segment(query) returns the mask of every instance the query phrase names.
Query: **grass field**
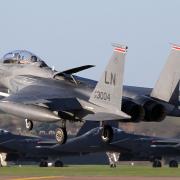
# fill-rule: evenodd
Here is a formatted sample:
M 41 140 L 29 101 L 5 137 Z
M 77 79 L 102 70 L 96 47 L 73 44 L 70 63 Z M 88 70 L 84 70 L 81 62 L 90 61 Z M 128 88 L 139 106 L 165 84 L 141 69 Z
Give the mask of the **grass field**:
M 16 166 L 8 167 L 4 167 L 0 168 L 0 175 L 3 176 L 157 176 L 167 176 L 172 177 L 172 176 L 176 177 L 180 176 L 180 169 L 178 168 L 174 168 L 176 169 L 166 167 L 160 168 L 155 169 L 149 166 L 128 166 L 122 165 L 116 167 L 118 168 L 110 168 L 109 166 L 101 165 L 73 165 L 68 167 L 58 168 L 51 167 L 45 168 L 40 168 L 36 166 L 24 166 L 20 167 Z

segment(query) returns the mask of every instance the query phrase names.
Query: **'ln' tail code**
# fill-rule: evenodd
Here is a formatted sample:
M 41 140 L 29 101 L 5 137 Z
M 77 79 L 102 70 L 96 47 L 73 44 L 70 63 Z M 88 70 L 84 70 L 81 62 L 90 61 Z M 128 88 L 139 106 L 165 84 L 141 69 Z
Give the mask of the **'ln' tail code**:
M 122 95 L 123 80 L 125 57 L 127 51 L 127 47 L 121 45 L 115 44 L 112 45 L 115 47 L 111 58 L 104 72 L 101 77 L 100 81 L 97 84 L 91 96 L 89 101 L 95 104 L 106 108 L 112 107 L 116 108 L 121 109 Z

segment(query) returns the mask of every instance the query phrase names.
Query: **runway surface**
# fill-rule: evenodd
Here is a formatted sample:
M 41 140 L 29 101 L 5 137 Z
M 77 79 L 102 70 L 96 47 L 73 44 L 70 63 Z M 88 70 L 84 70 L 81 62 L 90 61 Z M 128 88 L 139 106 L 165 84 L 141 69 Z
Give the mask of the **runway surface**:
M 135 177 L 122 176 L 120 177 L 113 177 L 95 176 L 97 177 L 93 176 L 49 176 L 33 177 L 14 177 L 0 176 L 0 180 L 179 180 L 180 178 L 178 177 L 137 177 L 139 176 Z

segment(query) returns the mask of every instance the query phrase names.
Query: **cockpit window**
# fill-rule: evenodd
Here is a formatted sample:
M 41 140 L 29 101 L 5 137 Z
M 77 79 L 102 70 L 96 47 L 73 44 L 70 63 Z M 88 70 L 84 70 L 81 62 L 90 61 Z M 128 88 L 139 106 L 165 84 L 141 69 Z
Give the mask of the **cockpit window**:
M 32 57 L 31 55 L 31 61 L 33 62 L 37 62 L 37 58 L 34 54 Z
M 8 60 L 4 60 L 3 63 L 10 64 L 18 64 L 18 61 L 17 60 L 7 59 Z
M 32 53 L 28 51 L 22 50 L 17 50 L 12 52 L 11 52 L 5 55 L 4 56 L 2 60 L 3 60 L 3 63 L 10 64 L 29 64 L 36 63 L 37 66 L 42 67 L 47 67 L 46 63 L 43 61 L 38 57 Z

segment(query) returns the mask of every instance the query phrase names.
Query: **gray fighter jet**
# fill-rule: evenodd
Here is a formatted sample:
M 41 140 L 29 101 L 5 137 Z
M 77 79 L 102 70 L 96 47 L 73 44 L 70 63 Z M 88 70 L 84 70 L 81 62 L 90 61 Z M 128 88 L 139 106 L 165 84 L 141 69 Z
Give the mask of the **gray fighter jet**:
M 103 142 L 110 142 L 113 136 L 112 128 L 105 122 L 108 120 L 116 120 L 125 122 L 154 121 L 162 121 L 167 115 L 172 116 L 180 116 L 180 111 L 178 108 L 179 103 L 178 98 L 179 94 L 180 48 L 176 45 L 173 46 L 165 66 L 154 88 L 154 89 L 125 86 L 122 88 L 123 81 L 124 61 L 127 48 L 116 44 L 114 50 L 113 54 L 108 65 L 105 70 L 99 82 L 76 76 L 73 74 L 93 66 L 87 65 L 60 72 L 55 71 L 49 67 L 38 56 L 26 51 L 15 51 L 7 54 L 3 57 L 3 61 L 0 65 L 0 83 L 4 85 L 9 90 L 9 94 L 5 93 L 1 93 L 5 98 L 0 101 L 0 110 L 21 117 L 25 119 L 27 129 L 31 130 L 33 127 L 33 121 L 52 122 L 60 122 L 60 127 L 56 132 L 56 140 L 60 143 L 65 143 L 67 138 L 66 127 L 66 120 L 75 121 L 100 121 L 103 127 L 102 138 Z
M 123 74 L 125 54 L 128 48 L 117 44 L 116 43 L 113 54 L 105 71 L 102 76 L 101 80 L 97 84 L 95 88 L 91 84 L 82 81 L 74 76 L 72 74 L 91 67 L 93 66 L 88 65 L 71 69 L 61 72 L 57 72 L 46 65 L 40 58 L 29 52 L 25 51 L 15 51 L 7 54 L 3 57 L 3 61 L 0 65 L 0 82 L 6 87 L 7 87 L 10 93 L 8 94 L 1 93 L 1 95 L 5 95 L 6 97 L 0 101 L 0 110 L 21 117 L 25 119 L 27 129 L 31 130 L 33 126 L 32 121 L 51 122 L 61 122 L 61 128 L 58 128 L 56 132 L 56 140 L 60 143 L 65 143 L 67 138 L 66 127 L 66 120 L 75 121 L 99 121 L 104 122 L 108 120 L 117 120 L 130 118 L 130 116 L 121 111 Z M 104 125 L 104 131 L 102 135 L 102 138 L 105 142 L 110 140 L 111 130 L 108 126 Z

